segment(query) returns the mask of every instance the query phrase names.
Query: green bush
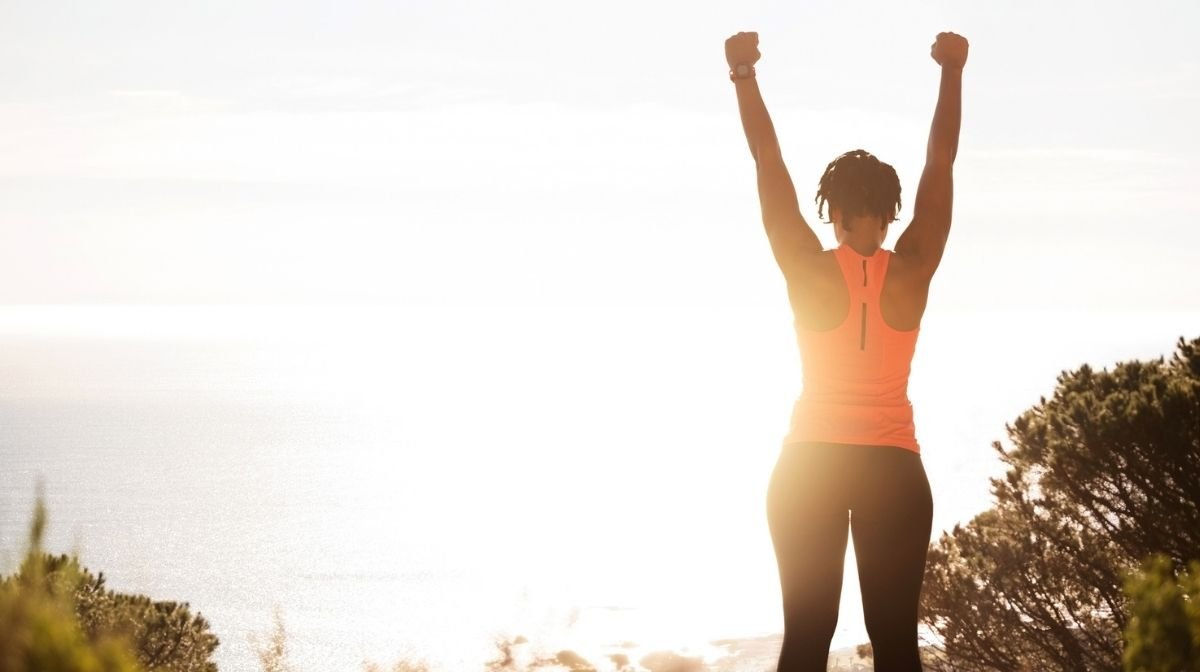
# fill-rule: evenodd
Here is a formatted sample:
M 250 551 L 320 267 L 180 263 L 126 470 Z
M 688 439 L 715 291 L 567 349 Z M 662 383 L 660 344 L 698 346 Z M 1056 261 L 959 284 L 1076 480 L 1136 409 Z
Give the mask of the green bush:
M 1166 555 L 1155 555 L 1146 561 L 1139 572 L 1130 575 L 1126 580 L 1125 589 L 1130 601 L 1130 616 L 1125 632 L 1124 668 L 1126 672 L 1200 672 L 1200 562 L 1189 562 L 1189 570 L 1179 571 L 1175 563 Z
M 1200 558 L 1200 340 L 1179 340 L 1175 354 L 1169 359 L 1121 362 L 1109 371 L 1084 366 L 1061 374 L 1051 398 L 1043 398 L 1006 427 L 1011 446 L 993 445 L 1008 468 L 1004 478 L 992 479 L 993 507 L 943 535 L 929 550 L 920 617 L 938 636 L 940 661 L 928 669 L 979 672 L 995 670 L 1080 670 L 1116 672 L 1126 663 L 1125 638 L 1134 612 L 1124 588 L 1124 579 L 1148 557 L 1161 553 L 1177 568 Z M 1180 632 L 1179 602 L 1172 600 L 1166 583 L 1154 584 L 1154 573 L 1143 589 L 1142 620 L 1133 629 L 1142 649 L 1133 654 L 1140 665 L 1144 655 L 1158 655 L 1165 634 Z M 1155 664 L 1133 669 L 1178 671 L 1199 668 Z M 1160 607 L 1177 611 L 1150 617 Z
M 135 672 L 146 669 L 155 672 L 216 672 L 216 664 L 209 659 L 219 642 L 202 616 L 190 614 L 187 604 L 154 601 L 145 596 L 117 593 L 106 588 L 103 574 L 93 575 L 79 564 L 78 558 L 44 553 L 40 548 L 47 515 L 39 496 L 31 531 L 29 548 L 17 573 L 0 578 L 0 670 L 7 672 Z
M 90 637 L 85 634 L 76 616 L 72 590 L 79 580 L 76 564 L 63 565 L 57 572 L 47 572 L 40 544 L 45 522 L 44 507 L 39 500 L 32 527 L 30 548 L 18 573 L 0 580 L 0 670 L 7 672 L 140 672 L 141 668 L 124 642 L 114 636 Z

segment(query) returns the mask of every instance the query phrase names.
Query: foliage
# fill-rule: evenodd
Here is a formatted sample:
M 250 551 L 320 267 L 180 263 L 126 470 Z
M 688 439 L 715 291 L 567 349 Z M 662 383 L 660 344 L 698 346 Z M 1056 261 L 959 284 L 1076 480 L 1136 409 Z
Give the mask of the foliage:
M 137 672 L 141 669 L 123 641 L 113 636 L 90 637 L 81 628 L 77 619 L 72 598 L 73 588 L 80 580 L 77 565 L 70 564 L 53 573 L 47 573 L 40 546 L 45 524 L 45 509 L 39 500 L 32 525 L 30 548 L 19 572 L 0 581 L 0 670 L 7 672 Z
M 1144 564 L 1141 571 L 1130 576 L 1126 582 L 1126 591 L 1131 603 L 1130 614 L 1125 634 L 1124 669 L 1128 672 L 1200 672 L 1200 562 L 1190 562 L 1188 571 L 1181 571 L 1166 555 L 1155 555 Z
M 72 646 L 76 652 L 92 648 L 108 657 L 99 660 L 137 661 L 136 668 L 121 667 L 122 663 L 80 663 L 81 667 L 62 667 L 60 663 L 42 663 L 29 669 L 121 670 L 142 668 L 156 672 L 216 672 L 216 664 L 209 659 L 219 642 L 204 618 L 191 613 L 186 603 L 152 600 L 146 596 L 120 593 L 107 589 L 103 573 L 94 575 L 80 565 L 77 558 L 64 555 L 50 555 L 41 551 L 41 537 L 45 523 L 44 507 L 39 499 L 29 550 L 18 572 L 0 580 L 0 592 L 4 605 L 0 632 L 0 669 L 25 669 L 8 665 L 21 656 L 30 656 L 41 636 L 47 646 L 61 647 Z M 91 660 L 82 654 L 75 653 L 76 660 Z
M 1112 371 L 1096 371 L 1087 365 L 1059 375 L 1055 392 L 1006 426 L 1011 449 L 993 444 L 1008 469 L 1005 478 L 991 480 L 995 506 L 942 536 L 929 552 L 920 616 L 942 639 L 942 663 L 929 669 L 982 670 L 1118 670 L 1122 668 L 1123 634 L 1129 619 L 1129 602 L 1123 590 L 1125 577 L 1147 557 L 1158 552 L 1180 566 L 1200 556 L 1200 340 L 1180 340 L 1173 358 L 1119 363 Z
M 276 610 L 274 616 L 274 627 L 268 641 L 265 645 L 260 645 L 255 641 L 254 646 L 263 672 L 288 672 L 292 669 L 287 660 L 287 636 L 285 626 L 280 612 Z
M 106 589 L 104 574 L 93 575 L 83 568 L 75 594 L 79 620 L 85 632 L 94 638 L 111 633 L 120 633 L 129 640 L 140 663 L 145 667 L 156 672 L 216 672 L 216 664 L 210 660 L 219 642 L 202 616 L 190 612 L 188 604 L 169 601 L 155 601 L 146 596 L 119 593 Z M 77 567 L 77 559 L 47 557 L 48 566 L 54 567 L 69 562 Z

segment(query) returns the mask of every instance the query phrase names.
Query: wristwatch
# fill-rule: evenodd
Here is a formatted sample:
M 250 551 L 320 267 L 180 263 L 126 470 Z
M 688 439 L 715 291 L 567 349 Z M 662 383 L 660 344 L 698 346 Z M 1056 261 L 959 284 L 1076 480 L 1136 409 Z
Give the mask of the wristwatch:
M 742 63 L 739 63 L 730 70 L 730 77 L 731 81 L 735 81 L 739 79 L 749 79 L 755 77 L 755 70 L 753 66 Z

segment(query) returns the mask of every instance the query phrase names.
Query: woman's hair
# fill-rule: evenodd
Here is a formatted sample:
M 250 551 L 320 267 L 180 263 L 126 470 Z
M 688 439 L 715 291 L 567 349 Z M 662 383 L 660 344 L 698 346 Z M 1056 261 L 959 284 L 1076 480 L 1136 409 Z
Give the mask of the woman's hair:
M 865 150 L 857 149 L 843 154 L 829 163 L 820 180 L 815 200 L 818 206 L 818 215 L 824 219 L 825 204 L 830 205 L 830 217 L 834 207 L 838 208 L 847 216 L 877 215 L 882 217 L 885 224 L 894 220 L 899 212 L 901 205 L 899 180 L 895 169 Z

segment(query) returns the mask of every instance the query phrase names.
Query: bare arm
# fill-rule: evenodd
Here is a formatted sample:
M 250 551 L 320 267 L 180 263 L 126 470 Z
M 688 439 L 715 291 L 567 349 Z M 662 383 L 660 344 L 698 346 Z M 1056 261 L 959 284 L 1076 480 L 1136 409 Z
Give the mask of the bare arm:
M 751 67 L 750 75 L 734 79 L 740 115 L 750 152 L 756 163 L 757 182 L 763 222 L 775 259 L 786 277 L 792 279 L 807 271 L 813 258 L 822 251 L 821 243 L 800 212 L 795 188 L 782 158 L 778 140 L 752 68 L 758 58 L 757 33 L 739 33 L 726 41 L 726 53 L 732 72 L 740 64 Z
M 962 85 L 962 71 L 967 55 L 967 41 L 954 33 L 941 33 L 934 44 L 932 56 L 942 66 L 939 93 L 929 137 L 925 167 L 921 177 L 915 201 L 913 220 L 896 243 L 896 252 L 909 258 L 923 274 L 931 277 L 940 263 L 951 227 L 953 192 L 953 166 L 957 153 L 960 132 Z

